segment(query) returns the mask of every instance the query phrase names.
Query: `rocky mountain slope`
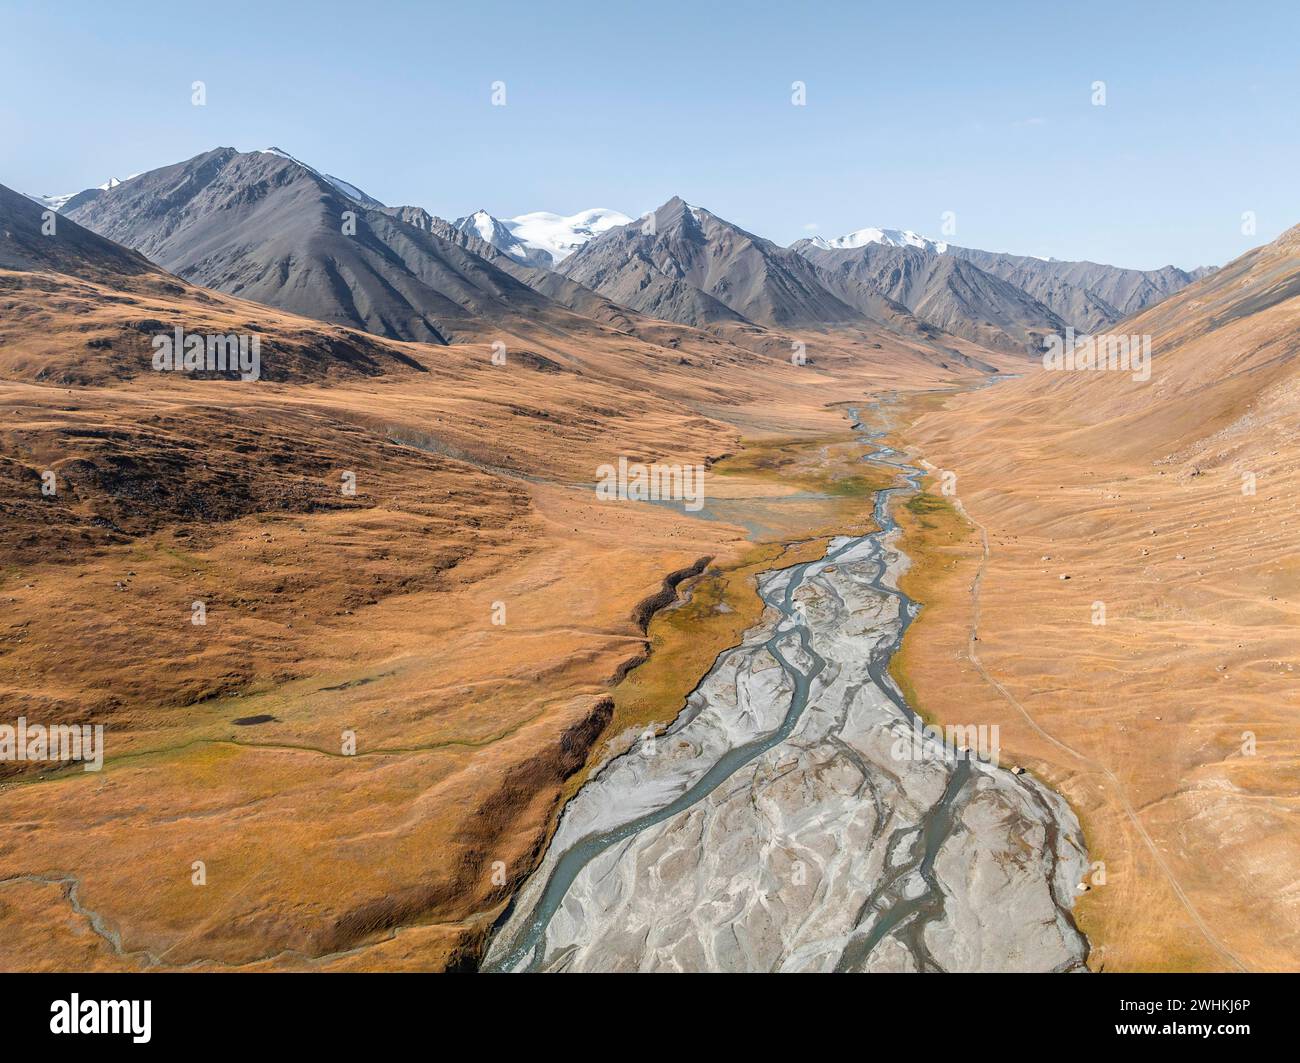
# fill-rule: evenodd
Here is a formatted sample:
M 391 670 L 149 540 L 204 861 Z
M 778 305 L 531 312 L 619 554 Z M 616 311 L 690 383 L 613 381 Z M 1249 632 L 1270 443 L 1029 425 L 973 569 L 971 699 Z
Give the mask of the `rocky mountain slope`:
M 164 375 L 153 372 L 153 339 L 179 328 L 185 333 L 258 336 L 261 380 L 304 382 L 419 371 L 424 367 L 404 348 L 361 332 L 332 326 L 196 287 L 154 265 L 137 252 L 121 246 L 61 216 L 55 218 L 53 232 L 47 235 L 43 209 L 28 197 L 0 185 L 0 377 L 57 384 L 97 384 L 140 377 L 162 383 Z M 170 385 L 191 374 L 168 374 L 165 381 Z M 193 375 L 224 377 L 235 375 L 203 372 Z
M 1171 265 L 1155 270 L 1136 270 L 1095 263 L 1049 260 L 950 246 L 947 253 L 966 260 L 1011 283 L 1046 306 L 1078 330 L 1088 332 L 1099 331 L 1173 294 L 1207 273 L 1206 269 L 1185 271 Z
M 1090 332 L 1175 290 L 1192 276 L 1172 268 L 1148 273 L 1082 263 L 1057 263 L 957 248 L 900 230 L 864 229 L 836 240 L 804 240 L 787 250 L 677 198 L 635 223 L 614 211 L 595 209 L 568 217 L 539 213 L 502 221 L 483 211 L 446 224 L 419 208 L 388 208 L 353 184 L 311 167 L 278 148 L 246 153 L 221 147 L 192 159 L 65 198 L 63 214 L 194 283 L 326 321 L 398 339 L 444 343 L 476 341 L 540 326 L 558 334 L 583 333 L 596 324 L 626 330 L 629 310 L 654 319 L 723 332 L 751 347 L 774 343 L 757 330 L 890 329 L 923 341 L 957 337 L 1003 352 L 1035 351 L 1044 337 L 1070 326 Z
M 838 248 L 821 248 L 804 241 L 798 250 L 825 271 L 832 289 L 840 293 L 847 284 L 868 285 L 905 306 L 915 317 L 945 331 L 997 349 L 1025 352 L 1040 351 L 1044 335 L 1063 332 L 1067 325 L 1057 314 L 1013 285 L 956 256 L 933 253 L 915 246 L 870 242 Z
M 1042 336 L 1062 332 L 1067 326 L 1088 334 L 1099 331 L 1155 303 L 1213 271 L 1205 268 L 1185 272 L 1172 266 L 1146 271 L 1086 262 L 1065 262 L 965 248 L 903 230 L 867 228 L 831 240 L 818 237 L 798 241 L 790 246 L 841 279 L 852 277 L 868 280 L 926 322 L 951 333 L 1007 350 L 1037 350 Z
M 508 227 L 498 219 L 480 209 L 471 215 L 457 219 L 452 225 L 455 230 L 472 236 L 501 252 L 512 260 L 528 267 L 550 269 L 554 263 L 552 255 L 547 251 L 530 246 L 514 236 Z
M 508 274 L 440 236 L 407 224 L 370 197 L 356 199 L 334 180 L 278 151 L 243 153 L 224 147 L 179 164 L 145 173 L 68 212 L 68 216 L 98 233 L 137 250 L 162 267 L 194 283 L 325 321 L 349 326 L 397 339 L 444 343 L 487 339 L 505 330 L 537 325 L 583 330 L 589 325 Z
M 0 270 L 50 270 L 88 279 L 110 276 L 117 278 L 153 274 L 161 276 L 164 272 L 142 255 L 96 234 L 66 218 L 58 217 L 47 219 L 45 209 L 32 199 L 0 184 Z
M 404 207 L 390 209 L 405 222 L 430 232 L 459 246 L 501 269 L 561 306 L 625 332 L 636 332 L 639 315 L 545 266 L 528 264 L 531 255 L 526 251 L 521 253 L 523 257 L 513 255 L 480 236 L 478 228 L 449 222 L 417 207 Z
M 693 207 L 675 196 L 649 216 L 612 230 L 583 246 L 561 264 L 558 271 L 619 303 L 657 317 L 696 326 L 731 321 L 743 321 L 783 329 L 864 324 L 870 315 L 831 292 L 824 284 L 819 269 L 801 255 L 745 231 L 702 208 Z M 890 314 L 907 314 L 879 293 L 862 291 L 858 300 L 865 306 L 873 296 Z

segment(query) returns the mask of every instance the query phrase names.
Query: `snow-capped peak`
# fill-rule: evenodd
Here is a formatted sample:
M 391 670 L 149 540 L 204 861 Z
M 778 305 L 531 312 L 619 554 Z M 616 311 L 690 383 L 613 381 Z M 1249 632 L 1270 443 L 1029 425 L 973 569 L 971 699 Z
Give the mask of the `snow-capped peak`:
M 567 216 L 546 212 L 533 212 L 505 220 L 503 224 L 515 239 L 531 248 L 549 253 L 554 263 L 560 262 L 590 240 L 612 228 L 630 223 L 633 219 L 621 213 L 607 208 L 592 208 Z
M 264 148 L 257 153 L 274 155 L 290 161 L 319 176 L 344 195 L 361 205 L 372 207 L 383 207 L 382 203 L 350 183 L 319 170 L 305 163 L 288 153 L 276 147 Z
M 485 210 L 478 210 L 457 224 L 464 231 L 470 231 L 485 241 L 496 245 L 500 239 L 509 237 L 509 230 L 505 228 L 499 220 Z
M 553 266 L 553 261 L 548 253 L 534 249 L 514 237 L 507 224 L 481 208 L 470 215 L 457 219 L 453 224 L 455 228 L 479 238 L 524 265 L 546 268 Z
M 603 208 L 593 208 L 568 216 L 546 212 L 536 212 L 509 219 L 499 219 L 483 209 L 454 222 L 456 229 L 474 234 L 518 261 L 530 265 L 552 268 L 591 239 L 612 228 L 628 223 L 632 220 L 619 212 Z
M 820 237 L 812 237 L 812 244 L 824 249 L 857 248 L 871 243 L 897 247 L 909 246 L 939 254 L 945 253 L 949 246 L 946 242 L 933 240 L 909 230 L 874 228 L 863 228 L 829 241 Z

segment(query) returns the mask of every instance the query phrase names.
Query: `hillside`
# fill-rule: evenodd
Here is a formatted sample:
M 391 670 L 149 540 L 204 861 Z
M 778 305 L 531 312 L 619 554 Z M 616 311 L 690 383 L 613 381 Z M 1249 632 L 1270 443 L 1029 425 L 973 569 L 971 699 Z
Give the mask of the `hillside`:
M 979 594 L 978 644 L 967 642 L 971 581 L 980 569 L 978 535 L 972 541 L 966 575 L 942 585 L 936 604 L 952 618 L 917 636 L 912 667 L 920 698 L 932 711 L 1001 721 L 1004 747 L 1057 784 L 1083 815 L 1091 849 L 1107 866 L 1107 885 L 1080 901 L 1086 926 L 1108 944 L 1097 960 L 1109 969 L 1289 969 L 1299 948 L 1300 898 L 1292 887 L 1300 871 L 1300 752 L 1290 720 L 1300 601 L 1300 438 L 1294 425 L 1300 382 L 1300 226 L 1120 324 L 1114 331 L 1152 338 L 1151 380 L 1116 371 L 1043 372 L 949 400 L 914 423 L 905 439 L 938 468 L 955 472 L 963 509 L 988 538 Z M 929 663 L 955 651 L 976 654 L 985 673 L 967 663 L 958 677 Z

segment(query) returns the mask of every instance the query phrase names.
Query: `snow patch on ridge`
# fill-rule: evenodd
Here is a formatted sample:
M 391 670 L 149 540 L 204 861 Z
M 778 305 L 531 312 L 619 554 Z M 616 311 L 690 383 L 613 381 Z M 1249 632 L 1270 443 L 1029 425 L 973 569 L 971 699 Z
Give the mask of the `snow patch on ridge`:
M 80 194 L 79 192 L 65 194 L 47 195 L 24 194 L 30 199 L 47 208 L 57 212 L 61 211 L 71 199 Z M 107 191 L 125 182 L 112 176 L 107 182 L 95 187 L 101 191 Z M 140 174 L 131 174 L 127 180 Z
M 843 236 L 829 240 L 819 237 L 813 237 L 811 241 L 814 245 L 823 249 L 857 248 L 871 243 L 897 247 L 910 246 L 938 254 L 944 254 L 949 248 L 948 243 L 934 240 L 909 230 L 902 230 L 870 227 L 857 230 Z

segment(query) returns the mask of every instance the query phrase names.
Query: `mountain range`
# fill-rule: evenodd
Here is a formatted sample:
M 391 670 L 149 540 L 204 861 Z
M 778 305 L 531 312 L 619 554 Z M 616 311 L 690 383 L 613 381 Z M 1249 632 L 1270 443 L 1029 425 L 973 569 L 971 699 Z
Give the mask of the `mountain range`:
M 483 209 L 449 223 L 417 207 L 388 207 L 355 185 L 317 169 L 276 147 L 246 154 L 229 147 L 72 195 L 31 198 L 195 284 L 325 321 L 401 340 L 443 343 L 467 342 L 538 326 L 557 334 L 583 333 L 593 321 L 624 331 L 637 331 L 636 316 L 743 337 L 747 345 L 770 343 L 764 333 L 838 329 L 883 329 L 943 348 L 948 336 L 994 351 L 1024 355 L 1040 350 L 1044 337 L 1071 327 L 1084 332 L 1100 330 L 1184 288 L 1208 270 L 1135 270 L 1084 262 L 1063 262 L 964 248 L 902 229 L 863 228 L 834 239 L 809 238 L 784 248 L 676 196 L 638 220 L 602 207 L 565 216 L 541 211 L 501 220 Z
M 560 273 L 617 301 L 649 315 L 692 325 L 741 320 L 776 328 L 812 328 L 860 322 L 863 314 L 823 286 L 818 269 L 803 256 L 746 232 L 706 210 L 674 197 L 645 219 L 621 226 L 584 245 L 559 265 Z
M 446 344 L 486 339 L 517 326 L 586 330 L 586 321 L 568 313 L 506 272 L 432 232 L 404 221 L 401 208 L 388 208 L 356 189 L 277 151 L 241 153 L 232 148 L 220 148 L 178 164 L 147 172 L 67 211 L 66 216 L 97 233 L 141 252 L 164 269 L 196 284 L 321 320 L 364 330 L 395 339 Z
M 870 277 L 925 320 L 946 330 L 963 320 L 971 322 L 958 332 L 1000 346 L 1034 346 L 1039 336 L 1070 326 L 1081 332 L 1097 332 L 1146 307 L 1213 271 L 1209 267 L 1186 271 L 1170 266 L 1144 271 L 1081 261 L 1069 262 L 966 248 L 899 230 L 863 229 L 834 240 L 804 239 L 791 246 L 824 267 Z
M 820 267 L 816 283 L 849 308 L 872 320 L 896 320 L 903 310 L 925 325 L 1005 351 L 1037 351 L 1042 337 L 1070 326 L 1081 332 L 1098 331 L 1154 303 L 1213 271 L 1209 266 L 1187 271 L 1169 265 L 1157 270 L 1135 270 L 1088 262 L 1068 262 L 965 248 L 906 230 L 866 228 L 832 239 L 816 237 L 798 241 L 789 247 Z M 741 293 L 754 281 L 744 254 L 733 260 L 734 247 L 719 249 L 720 260 L 701 273 L 696 257 L 680 258 L 662 241 L 654 254 L 639 236 L 649 236 L 665 220 L 680 252 L 682 238 L 693 227 L 707 243 L 722 230 L 759 240 L 707 211 L 674 198 L 653 213 L 598 231 L 621 235 L 582 241 L 553 268 L 645 313 L 696 325 L 733 319 L 727 311 L 760 325 L 809 321 L 806 285 L 791 282 L 790 267 L 764 263 L 763 278 L 786 294 L 770 293 L 767 306 L 743 308 L 749 298 Z M 481 211 L 455 224 L 472 228 L 482 239 L 524 262 L 529 251 L 517 249 L 520 230 Z M 826 305 L 812 310 L 811 319 L 832 322 L 844 321 L 842 308 L 825 317 Z M 705 217 L 722 226 L 706 230 Z M 683 208 L 696 225 L 683 221 Z

